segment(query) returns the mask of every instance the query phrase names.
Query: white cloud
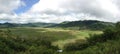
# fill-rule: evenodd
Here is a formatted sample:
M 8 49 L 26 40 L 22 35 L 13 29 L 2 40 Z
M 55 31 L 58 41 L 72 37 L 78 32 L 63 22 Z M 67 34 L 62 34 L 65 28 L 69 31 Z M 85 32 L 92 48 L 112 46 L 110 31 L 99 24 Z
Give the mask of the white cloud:
M 25 5 L 24 2 L 23 2 L 20 0 L 0 0 L 0 22 L 13 22 L 17 21 L 17 17 L 18 17 L 14 12 L 14 10 L 21 6 Z
M 0 13 L 9 13 L 14 12 L 12 11 L 16 9 L 20 6 L 25 4 L 20 0 L 0 0 Z
M 27 13 L 27 14 L 34 15 L 38 15 L 42 16 L 43 15 L 48 15 L 45 17 L 37 17 L 38 18 L 47 18 L 49 22 L 57 22 L 77 20 L 91 19 L 96 20 L 94 19 L 98 20 L 109 21 L 115 22 L 120 20 L 119 18 L 120 16 L 119 17 L 120 11 L 119 6 L 115 1 L 111 0 L 103 0 L 105 1 L 101 0 L 40 0 L 40 2 L 39 2 L 32 7 Z M 36 18 L 36 16 L 34 16 L 34 20 Z M 51 16 L 54 15 L 55 17 L 55 18 Z M 115 19 L 117 20 L 112 20 Z M 42 19 L 44 20 L 46 19 Z M 38 19 L 37 20 L 38 22 Z
M 120 1 L 118 0 L 103 0 L 105 1 L 101 0 L 40 0 L 39 2 L 34 5 L 33 6 L 31 9 L 24 13 L 19 15 L 13 14 L 9 15 L 11 14 L 6 15 L 8 14 L 0 14 L 1 17 L 5 19 L 6 17 L 7 20 L 8 18 L 10 22 L 17 22 L 15 23 L 20 22 L 20 23 L 35 22 L 49 22 L 47 23 L 52 22 L 59 23 L 64 21 L 68 21 L 83 20 L 93 20 L 97 19 L 95 20 L 109 21 L 113 22 L 120 21 L 119 16 L 120 18 L 119 14 L 120 16 L 120 3 L 119 3 Z M 9 4 L 6 4 L 0 3 L 1 8 L 2 7 L 0 10 L 0 12 L 8 12 L 12 13 L 12 9 L 13 10 L 20 6 L 20 4 L 24 4 L 23 3 L 22 1 L 21 3 L 20 0 L 10 0 L 10 3 L 14 2 L 13 3 L 15 4 L 7 5 Z M 20 1 L 17 3 L 14 3 L 15 1 L 18 2 L 16 1 Z M 12 17 L 8 17 L 7 19 L 7 16 L 11 16 Z M 1 3 L 1 1 L 3 2 L 2 0 L 0 0 Z M 12 7 L 14 8 L 11 8 Z M 6 11 L 7 10 L 9 11 Z

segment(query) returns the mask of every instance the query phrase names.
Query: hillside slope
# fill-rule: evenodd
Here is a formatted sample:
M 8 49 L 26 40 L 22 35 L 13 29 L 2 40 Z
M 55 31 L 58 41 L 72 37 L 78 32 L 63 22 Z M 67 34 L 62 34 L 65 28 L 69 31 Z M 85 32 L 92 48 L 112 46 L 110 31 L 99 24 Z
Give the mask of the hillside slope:
M 5 22 L 7 23 L 0 23 L 0 26 L 1 28 L 4 27 L 2 28 L 7 27 L 44 27 L 48 26 L 55 25 L 55 23 L 44 23 L 40 22 L 36 23 L 27 23 L 23 24 L 17 23 L 11 23 Z
M 65 22 L 58 24 L 50 26 L 51 27 L 60 27 L 65 28 L 74 27 L 76 27 L 74 28 L 79 27 L 79 29 L 88 29 L 95 30 L 99 30 L 103 29 L 107 27 L 114 26 L 114 23 L 108 22 L 99 21 L 95 20 L 86 20 L 82 21 L 77 21 L 69 22 Z

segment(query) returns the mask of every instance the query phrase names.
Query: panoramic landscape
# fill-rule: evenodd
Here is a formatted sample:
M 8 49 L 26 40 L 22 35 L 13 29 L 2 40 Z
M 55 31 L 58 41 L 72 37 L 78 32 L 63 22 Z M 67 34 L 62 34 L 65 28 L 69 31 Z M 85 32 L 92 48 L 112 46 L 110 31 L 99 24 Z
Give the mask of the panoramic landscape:
M 105 1 L 99 0 L 0 0 L 0 46 L 0 54 L 120 54 L 120 1 L 118 0 L 103 0 Z

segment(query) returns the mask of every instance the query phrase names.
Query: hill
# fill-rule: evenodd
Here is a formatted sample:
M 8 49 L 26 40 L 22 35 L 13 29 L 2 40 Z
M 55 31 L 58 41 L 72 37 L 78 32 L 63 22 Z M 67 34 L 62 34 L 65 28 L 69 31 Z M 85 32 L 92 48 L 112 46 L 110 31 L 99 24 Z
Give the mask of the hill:
M 67 21 L 57 24 L 53 23 L 45 23 L 41 22 L 35 23 L 27 23 L 23 24 L 17 23 L 7 23 L 9 22 L 4 23 L 0 23 L 0 27 L 48 27 L 53 28 L 57 27 L 61 28 L 70 29 L 82 30 L 86 29 L 95 30 L 101 30 L 106 28 L 107 27 L 113 27 L 115 23 L 110 22 L 106 22 L 94 20 L 86 20 L 82 21 L 71 21 L 73 22 Z
M 5 22 L 7 23 L 0 23 L 0 27 L 2 28 L 7 27 L 44 27 L 48 26 L 55 25 L 55 23 L 44 23 L 40 22 L 36 23 L 27 23 L 23 24 L 17 23 L 11 23 Z
M 62 23 L 50 26 L 51 27 L 56 27 L 69 28 L 78 28 L 80 30 L 81 29 L 85 29 L 98 30 L 105 29 L 103 28 L 114 26 L 114 23 L 110 22 L 106 22 L 94 20 L 85 20 L 83 21 L 77 21 L 67 22 L 69 21 L 65 22 L 62 22 Z

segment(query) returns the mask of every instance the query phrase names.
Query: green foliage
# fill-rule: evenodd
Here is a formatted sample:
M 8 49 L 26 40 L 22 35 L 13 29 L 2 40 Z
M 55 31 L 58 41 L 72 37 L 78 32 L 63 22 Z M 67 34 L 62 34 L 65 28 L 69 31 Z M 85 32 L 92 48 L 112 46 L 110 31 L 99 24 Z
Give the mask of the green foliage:
M 69 53 L 71 54 L 75 53 L 73 54 L 120 54 L 120 46 L 119 48 L 120 42 L 120 23 L 118 23 L 117 22 L 116 27 L 109 27 L 103 31 L 103 34 L 98 34 L 100 35 L 94 34 L 95 35 L 90 35 L 90 37 L 86 39 L 87 40 L 83 43 L 79 43 L 82 41 L 78 41 L 75 43 L 71 43 L 66 45 L 65 48 L 66 51 L 73 51 Z M 67 54 L 67 52 L 64 53 Z M 74 51 L 75 50 L 77 51 Z
M 51 41 L 55 41 L 56 39 L 59 40 L 65 38 L 67 38 L 68 37 L 70 33 L 66 32 L 57 31 L 53 32 L 54 31 L 49 31 L 47 32 L 41 29 L 41 31 L 34 31 L 34 29 L 29 30 L 28 28 L 26 31 L 23 29 L 19 29 L 19 31 L 15 29 L 1 29 L 0 32 L 0 54 L 120 54 L 120 46 L 119 48 L 120 44 L 120 23 L 118 23 L 117 22 L 116 27 L 109 27 L 103 31 L 103 34 L 91 34 L 89 38 L 84 39 L 76 40 L 77 41 L 73 43 L 69 43 L 64 46 L 64 51 L 60 53 L 56 51 L 59 49 L 57 46 L 53 46 L 51 42 Z M 29 33 L 29 35 L 26 35 L 22 36 L 22 34 L 26 34 Z M 17 35 L 14 34 L 21 34 L 21 36 Z M 54 39 L 53 40 L 49 39 L 50 37 Z M 59 37 L 56 37 L 56 35 L 59 36 L 61 36 Z M 33 36 L 37 36 L 38 37 L 34 37 L 33 39 Z M 40 35 L 38 36 L 36 35 Z M 62 37 L 61 39 L 60 37 L 61 37 Z M 33 33 L 34 32 L 36 33 Z
M 88 45 L 85 40 L 76 40 L 76 42 L 74 43 L 70 43 L 64 46 L 64 50 L 66 51 L 70 51 L 81 50 L 86 49 L 84 48 L 88 47 Z
M 21 38 L 20 36 L 16 36 L 13 34 L 10 33 L 12 32 L 8 29 L 6 30 L 1 30 L 1 33 L 5 33 L 1 36 L 0 37 L 0 54 L 21 54 L 19 53 L 24 54 L 49 54 L 47 53 L 52 54 L 55 52 L 57 52 L 55 51 L 59 48 L 51 45 L 51 41 L 44 38 L 43 40 L 41 36 L 41 39 L 29 39 Z
M 120 54 L 120 49 L 119 44 L 120 46 L 120 41 L 116 40 L 118 41 L 109 40 L 111 41 L 109 41 L 102 43 L 98 43 L 93 46 L 87 48 L 87 49 L 80 51 L 79 50 L 79 54 Z

